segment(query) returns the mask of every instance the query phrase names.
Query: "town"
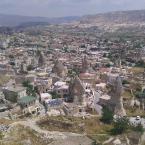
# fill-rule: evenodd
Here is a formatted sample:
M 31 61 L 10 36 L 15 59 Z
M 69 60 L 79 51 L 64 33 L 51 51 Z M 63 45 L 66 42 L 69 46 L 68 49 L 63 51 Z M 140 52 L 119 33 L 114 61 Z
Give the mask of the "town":
M 137 36 L 133 35 L 126 37 L 121 35 L 115 36 L 111 32 L 107 34 L 100 32 L 97 27 L 90 27 L 90 28 L 73 23 L 60 25 L 35 26 L 17 29 L 12 32 L 5 30 L 0 35 L 0 122 L 3 120 L 0 126 L 0 130 L 2 134 L 12 126 L 18 125 L 22 125 L 20 130 L 23 130 L 22 126 L 26 126 L 46 136 L 43 145 L 51 143 L 50 139 L 60 140 L 66 135 L 60 132 L 69 132 L 66 136 L 71 132 L 70 137 L 75 139 L 67 145 L 91 145 L 94 138 L 94 144 L 103 143 L 107 145 L 120 145 L 125 144 L 123 140 L 130 140 L 129 145 L 138 145 L 131 140 L 140 140 L 145 141 L 144 138 L 140 139 L 135 135 L 130 139 L 115 137 L 110 140 L 106 132 L 110 129 L 116 135 L 124 133 L 128 127 L 125 121 L 129 121 L 130 126 L 128 130 L 132 130 L 143 134 L 145 126 L 145 43 L 145 39 L 141 33 Z M 113 119 L 116 123 L 123 123 L 127 126 L 116 127 L 112 125 Z M 92 134 L 102 134 L 103 138 L 102 140 L 97 135 L 97 140 Z M 73 133 L 85 135 L 80 138 Z M 7 127 L 6 122 L 12 122 Z M 25 145 L 33 144 L 26 142 Z M 77 139 L 78 143 L 73 142 Z M 36 144 L 41 145 L 40 141 Z M 57 131 L 53 134 L 50 132 Z M 62 145 L 66 144 L 63 141 Z M 89 130 L 90 125 L 92 128 Z

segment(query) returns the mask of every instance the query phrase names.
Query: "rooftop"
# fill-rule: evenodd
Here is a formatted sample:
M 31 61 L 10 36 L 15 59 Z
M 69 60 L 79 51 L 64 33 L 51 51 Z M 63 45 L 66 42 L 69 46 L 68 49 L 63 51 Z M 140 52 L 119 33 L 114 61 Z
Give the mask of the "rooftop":
M 18 102 L 18 104 L 27 104 L 32 102 L 36 100 L 36 98 L 31 96 L 26 96 L 21 98 L 20 98 Z
M 26 88 L 25 87 L 17 86 L 13 87 L 15 86 L 8 86 L 10 87 L 5 87 L 4 90 L 8 90 L 14 92 L 20 92 L 26 90 Z

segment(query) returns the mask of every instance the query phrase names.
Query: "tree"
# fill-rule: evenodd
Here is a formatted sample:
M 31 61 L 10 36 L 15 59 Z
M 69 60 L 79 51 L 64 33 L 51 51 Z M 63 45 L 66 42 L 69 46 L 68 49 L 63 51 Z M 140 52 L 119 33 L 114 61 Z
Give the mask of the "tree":
M 92 145 L 97 145 L 96 141 L 95 139 L 92 143 Z
M 64 52 L 66 52 L 64 53 L 69 52 L 67 47 L 64 47 Z
M 111 66 L 110 62 L 109 64 L 108 62 L 105 66 L 108 68 L 112 67 Z
M 133 131 L 140 132 L 142 135 L 144 131 L 144 129 L 141 123 L 136 126 L 131 126 L 131 128 Z
M 10 54 L 9 57 L 10 59 L 14 59 L 14 55 Z
M 106 107 L 104 107 L 102 111 L 103 111 L 102 117 L 101 120 L 102 122 L 108 124 L 112 123 L 113 119 L 113 112 L 111 111 Z
M 75 76 L 79 75 L 80 71 L 78 70 L 80 69 L 74 68 L 68 71 L 68 75 L 71 77 L 75 77 Z
M 33 86 L 33 84 L 32 86 L 29 80 L 27 80 L 22 83 L 25 88 L 26 86 L 26 91 L 28 95 L 36 97 L 37 95 L 36 96 L 37 92 L 36 90 Z
M 55 92 L 52 92 L 51 95 L 52 95 L 52 99 L 57 99 L 62 97 Z
M 130 84 L 128 80 L 123 80 L 122 83 L 123 85 L 128 84 Z
M 111 131 L 112 134 L 115 135 L 121 134 L 125 132 L 125 131 L 129 129 L 129 121 L 127 117 L 123 117 L 121 118 L 117 118 L 114 122 L 114 127 Z
M 32 65 L 28 65 L 27 67 L 27 71 L 29 71 L 33 70 L 33 66 Z
M 143 67 L 144 69 L 145 65 L 145 62 L 142 60 L 141 60 L 137 62 L 135 66 L 138 67 Z

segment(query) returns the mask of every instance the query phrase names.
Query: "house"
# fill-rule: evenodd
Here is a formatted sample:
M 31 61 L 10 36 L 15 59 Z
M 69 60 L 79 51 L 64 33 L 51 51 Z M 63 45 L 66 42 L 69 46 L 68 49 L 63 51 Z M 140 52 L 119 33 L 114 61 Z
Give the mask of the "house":
M 106 89 L 106 83 L 98 83 L 100 84 L 96 84 L 95 88 L 96 86 L 96 90 L 98 90 L 105 91 Z
M 0 112 L 3 112 L 9 109 L 7 102 L 5 100 L 3 92 L 0 91 Z
M 40 96 L 40 101 L 43 102 L 46 100 L 51 99 L 52 99 L 52 98 L 51 94 L 47 93 L 41 93 Z
M 77 105 L 73 103 L 64 103 L 63 110 L 65 114 L 70 116 L 73 115 L 77 114 L 78 112 L 82 112 L 82 108 L 81 108 Z
M 97 78 L 96 74 L 88 73 L 81 73 L 79 76 L 80 80 L 87 83 L 92 84 L 92 85 L 96 82 Z
M 34 114 L 39 113 L 39 112 L 41 108 L 40 106 L 36 104 L 36 100 L 37 98 L 30 96 L 25 96 L 23 97 L 18 100 L 18 104 L 20 107 L 24 115 L 25 114 L 30 113 L 30 114 Z
M 44 77 L 37 77 L 36 82 L 35 80 L 35 85 L 37 88 L 39 93 L 47 93 L 50 88 L 52 84 L 52 78 Z
M 20 84 L 21 85 L 24 81 L 28 81 L 32 84 L 35 82 L 36 78 L 36 76 L 32 74 L 27 75 L 26 76 L 24 75 L 16 75 L 15 78 L 15 82 L 16 84 Z
M 105 94 L 101 96 L 100 96 L 99 100 L 99 104 L 102 106 L 107 106 L 108 101 L 111 99 L 111 96 L 110 96 L 106 94 Z
M 64 103 L 63 99 L 47 99 L 49 100 L 45 100 L 44 104 L 45 110 L 47 113 L 48 111 L 51 112 L 53 110 L 58 110 L 60 114 L 64 113 L 63 110 L 63 105 L 64 107 L 63 103 Z
M 65 83 L 67 82 L 63 82 L 59 81 L 55 83 L 53 87 L 53 91 L 57 93 L 56 94 L 60 95 L 60 96 L 64 97 L 64 96 L 69 94 L 69 86 Z
M 17 103 L 18 99 L 22 98 L 22 97 L 26 96 L 26 88 L 25 87 L 17 86 L 13 85 L 15 86 L 5 87 L 3 90 L 3 92 L 5 96 L 5 99 L 14 103 Z

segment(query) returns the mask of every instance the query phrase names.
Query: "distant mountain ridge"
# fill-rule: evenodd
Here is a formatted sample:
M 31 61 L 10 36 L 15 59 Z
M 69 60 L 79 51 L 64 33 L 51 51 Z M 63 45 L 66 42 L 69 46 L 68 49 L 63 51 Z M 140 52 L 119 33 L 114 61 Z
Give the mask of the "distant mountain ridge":
M 120 11 L 104 13 L 100 14 L 84 16 L 76 23 L 77 26 L 83 28 L 87 28 L 96 26 L 97 27 L 101 30 L 111 32 L 109 31 L 113 32 L 119 30 L 123 28 L 132 29 L 132 30 L 137 29 L 141 30 L 145 28 L 145 10 L 130 10 L 128 11 Z
M 90 15 L 82 17 L 81 21 L 79 22 L 84 23 L 89 23 L 93 22 L 100 23 L 124 23 L 145 22 L 145 10 L 131 10 L 127 11 L 121 11 L 111 12 L 99 14 L 94 15 Z
M 54 18 L 40 17 L 24 16 L 16 15 L 12 15 L 0 14 L 0 26 L 17 26 L 30 23 L 31 24 L 40 23 L 44 24 L 45 23 L 53 24 L 68 23 L 74 21 L 79 20 L 80 17 L 74 16 L 66 17 Z
M 99 14 L 82 16 L 83 17 L 75 16 L 66 17 L 56 18 L 38 17 L 24 16 L 14 15 L 10 15 L 0 14 L 0 26 L 12 26 L 27 25 L 25 26 L 33 25 L 58 24 L 67 23 L 76 24 L 77 26 L 84 27 L 90 27 L 94 26 L 103 27 L 125 26 L 132 25 L 132 26 L 137 25 L 145 25 L 145 10 L 130 10 L 128 11 L 120 11 L 104 13 Z

